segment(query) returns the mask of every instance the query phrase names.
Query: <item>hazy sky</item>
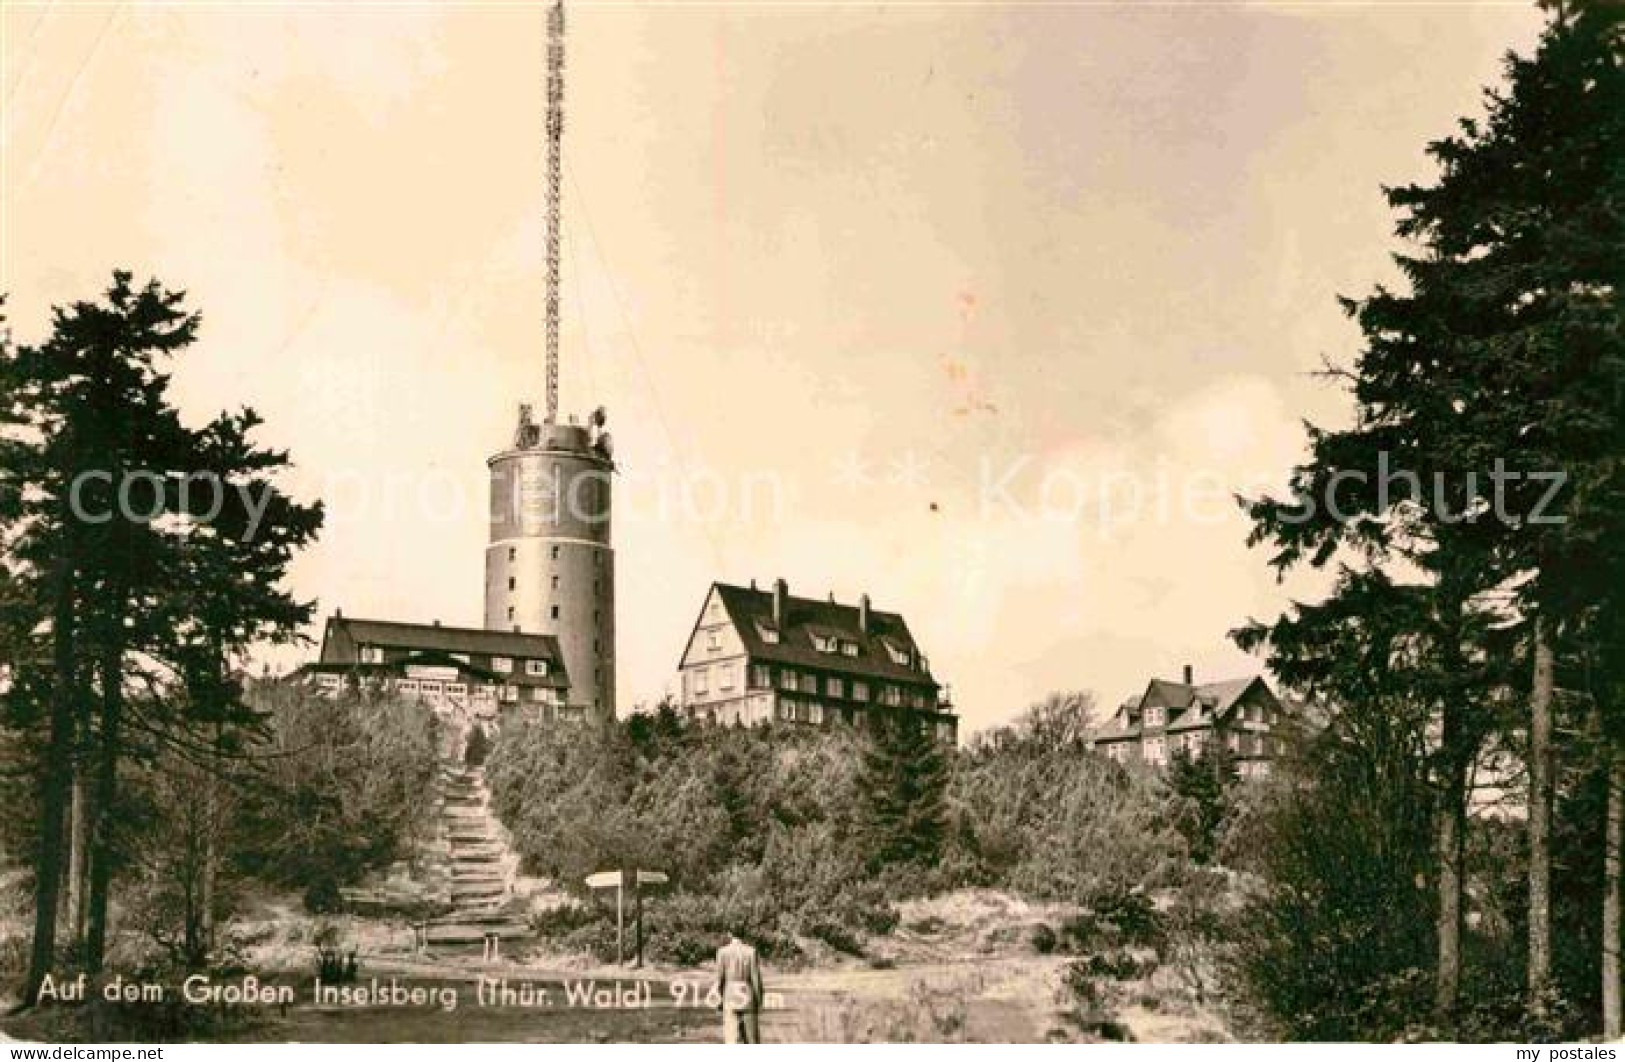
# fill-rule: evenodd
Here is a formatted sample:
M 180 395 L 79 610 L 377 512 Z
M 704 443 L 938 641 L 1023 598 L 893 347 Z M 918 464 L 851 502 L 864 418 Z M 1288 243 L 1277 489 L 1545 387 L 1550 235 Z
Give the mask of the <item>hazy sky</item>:
M 1530 45 L 1540 24 L 1530 4 L 1282 5 L 571 6 L 569 37 L 563 399 L 568 412 L 607 406 L 621 468 L 617 519 L 620 703 L 653 700 L 668 684 L 708 582 L 788 579 L 794 593 L 857 597 L 905 614 L 972 730 L 1004 719 L 1053 688 L 1090 688 L 1108 705 L 1189 661 L 1207 679 L 1257 667 L 1227 644 L 1226 630 L 1286 600 L 1222 494 L 1281 478 L 1301 449 L 1300 418 L 1335 419 L 1346 404 L 1309 373 L 1323 354 L 1348 355 L 1358 338 L 1333 301 L 1389 276 L 1390 218 L 1378 188 L 1431 174 L 1422 146 L 1476 109 L 1505 49 Z M 543 12 L 537 6 L 6 5 L 3 11 L 4 161 L 0 269 L 17 340 L 39 339 L 51 304 L 99 292 L 115 265 L 187 290 L 205 316 L 201 342 L 173 366 L 182 409 L 199 421 L 223 406 L 254 405 L 268 420 L 262 439 L 294 453 L 293 490 L 329 500 L 330 527 L 293 570 L 296 590 L 354 615 L 479 625 L 487 456 L 510 440 L 517 401 L 540 398 Z

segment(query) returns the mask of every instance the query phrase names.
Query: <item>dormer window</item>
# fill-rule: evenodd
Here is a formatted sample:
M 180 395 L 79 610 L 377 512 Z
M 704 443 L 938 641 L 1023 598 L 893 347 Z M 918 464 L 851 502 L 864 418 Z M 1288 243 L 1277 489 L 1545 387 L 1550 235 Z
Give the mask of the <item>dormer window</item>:
M 911 658 L 908 651 L 888 641 L 884 643 L 890 656 L 894 663 L 903 666 L 908 666 L 911 662 Z
M 813 644 L 816 650 L 822 653 L 832 654 L 838 652 L 838 640 L 830 636 L 816 633 L 811 636 Z
M 525 661 L 525 670 L 527 675 L 535 677 L 545 677 L 548 673 L 548 663 L 544 660 L 533 660 Z
M 843 655 L 856 658 L 859 654 L 859 646 L 855 641 L 845 640 L 840 641 L 840 650 Z
M 1160 707 L 1147 707 L 1145 710 L 1144 725 L 1148 727 L 1160 727 L 1165 725 L 1165 710 Z
M 506 674 L 511 672 L 513 668 L 513 659 L 503 656 L 493 656 L 491 659 L 492 671 L 498 673 Z
M 779 644 L 780 640 L 780 634 L 777 628 L 758 622 L 756 626 L 758 634 L 763 642 L 767 644 Z
M 362 647 L 361 654 L 361 662 L 365 664 L 380 664 L 384 662 L 384 656 L 382 648 L 371 645 Z

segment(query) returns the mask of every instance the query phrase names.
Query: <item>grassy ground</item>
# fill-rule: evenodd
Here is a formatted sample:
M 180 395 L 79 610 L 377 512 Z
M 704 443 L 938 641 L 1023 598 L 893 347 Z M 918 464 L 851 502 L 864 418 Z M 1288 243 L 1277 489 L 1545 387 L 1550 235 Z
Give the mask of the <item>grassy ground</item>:
M 1231 1039 L 1221 1014 L 1197 1003 L 1176 970 L 1162 966 L 1134 980 L 1097 984 L 1093 1004 L 1081 1007 L 1068 967 L 1077 957 L 1034 954 L 1029 944 L 1035 925 L 1057 922 L 1071 912 L 1062 907 L 1030 904 L 1001 893 L 977 890 L 904 904 L 897 931 L 871 942 L 867 959 L 831 961 L 794 973 L 767 969 L 769 1008 L 762 1018 L 764 1040 L 783 1042 L 1077 1042 L 1111 1037 L 1150 1042 L 1211 1042 Z M 361 982 L 397 980 L 405 988 L 455 988 L 459 1003 L 450 1011 L 435 1003 L 403 1006 L 314 1006 L 309 969 L 314 922 L 283 900 L 272 900 L 245 922 L 252 970 L 276 971 L 295 991 L 292 1007 L 240 1007 L 204 1031 L 199 1040 L 271 1042 L 702 1042 L 719 1040 L 720 1022 L 714 1011 L 697 1003 L 692 985 L 709 985 L 709 971 L 660 968 L 638 971 L 592 968 L 581 960 L 516 949 L 512 961 L 485 965 L 477 950 L 422 958 L 413 953 L 409 929 L 377 920 L 341 920 L 340 932 L 362 950 Z M 116 1014 L 99 1014 L 93 1024 L 77 1008 L 61 1007 L 0 1021 L 0 1034 L 49 1042 L 139 1035 Z M 647 1005 L 599 1007 L 569 1000 L 563 986 L 596 979 L 599 985 L 647 983 Z M 475 989 L 481 976 L 546 989 L 546 1002 L 477 1006 Z M 152 1039 L 175 1039 L 173 1030 L 159 1030 Z

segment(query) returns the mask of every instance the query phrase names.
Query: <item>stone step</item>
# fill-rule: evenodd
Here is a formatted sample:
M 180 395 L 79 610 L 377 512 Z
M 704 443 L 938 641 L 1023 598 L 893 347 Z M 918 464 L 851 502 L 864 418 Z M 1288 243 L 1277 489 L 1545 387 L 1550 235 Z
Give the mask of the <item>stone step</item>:
M 490 879 L 486 880 L 453 880 L 450 887 L 454 897 L 467 897 L 471 898 L 504 896 L 507 890 L 505 882 L 500 879 Z
M 507 890 L 500 882 L 492 885 L 483 886 L 467 885 L 453 885 L 450 891 L 451 904 L 455 908 L 471 906 L 500 904 L 507 899 Z

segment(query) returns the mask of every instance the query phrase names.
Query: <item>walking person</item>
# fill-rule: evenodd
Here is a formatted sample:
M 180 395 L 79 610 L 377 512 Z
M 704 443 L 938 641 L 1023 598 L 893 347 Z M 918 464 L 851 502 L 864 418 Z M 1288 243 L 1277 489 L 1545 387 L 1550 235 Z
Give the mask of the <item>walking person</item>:
M 763 990 L 759 959 L 755 948 L 741 940 L 736 933 L 731 933 L 728 941 L 716 954 L 716 991 L 723 1020 L 723 1042 L 727 1044 L 743 1043 L 750 1044 L 760 1043 L 759 1016 L 763 998 Z

